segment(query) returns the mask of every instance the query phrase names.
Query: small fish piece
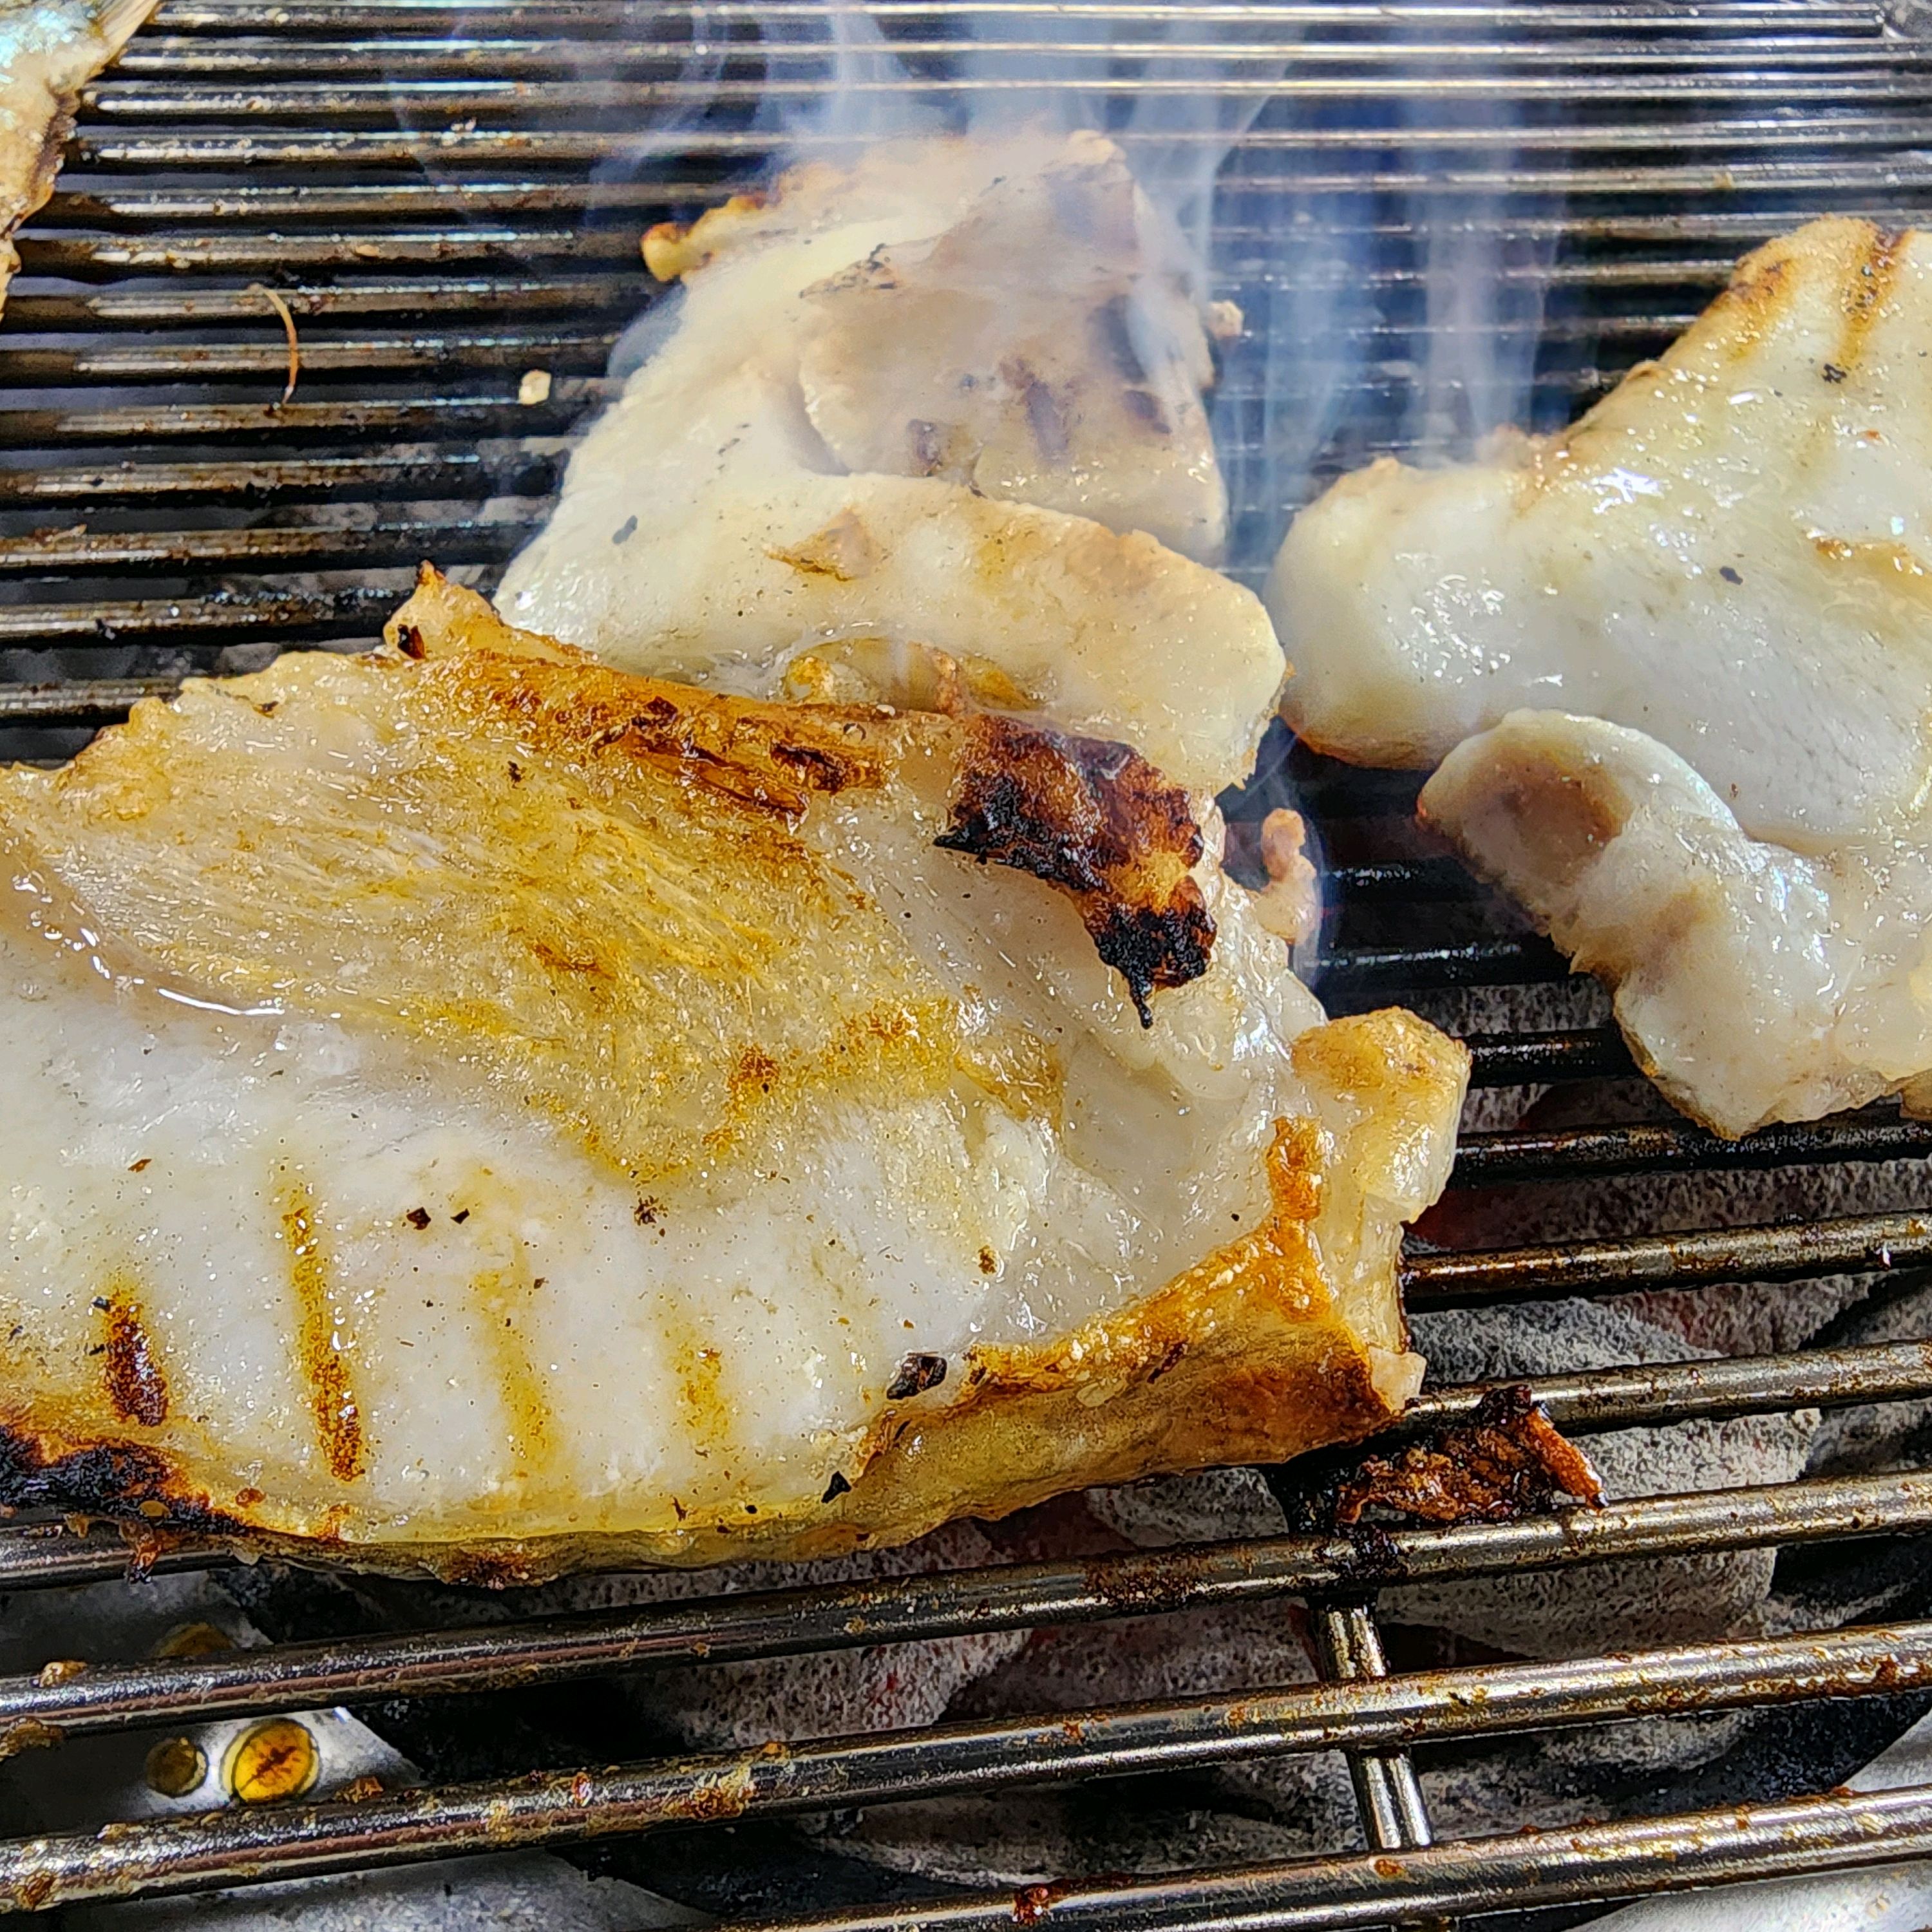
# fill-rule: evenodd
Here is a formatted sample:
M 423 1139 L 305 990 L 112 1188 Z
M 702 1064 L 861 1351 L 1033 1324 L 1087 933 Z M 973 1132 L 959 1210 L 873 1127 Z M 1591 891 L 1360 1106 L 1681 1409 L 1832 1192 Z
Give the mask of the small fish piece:
M 0 0 L 0 310 L 20 262 L 11 238 L 25 220 L 45 204 L 51 194 L 83 86 L 114 60 L 126 42 L 152 12 L 158 0 Z
M 1893 838 L 1849 840 L 1816 856 L 1750 837 L 1715 790 L 1670 748 L 1626 728 L 1561 713 L 1520 712 L 1456 748 L 1422 790 L 1420 812 L 1480 872 L 1518 898 L 1580 970 L 1592 971 L 1613 989 L 1616 1016 L 1639 1064 L 1678 1108 L 1718 1132 L 1735 1137 L 1774 1121 L 1807 1120 L 1901 1092 L 1909 1109 L 1932 1105 L 1932 825 Z
M 1656 739 L 1696 769 L 1750 835 L 1810 854 L 1902 827 L 1932 795 L 1932 236 L 1834 218 L 1815 221 L 1746 257 L 1726 290 L 1657 362 L 1641 365 L 1564 434 L 1546 439 L 1508 434 L 1482 462 L 1424 471 L 1385 459 L 1343 479 L 1294 520 L 1264 592 L 1294 672 L 1283 704 L 1289 723 L 1320 749 L 1361 763 L 1427 766 L 1519 708 L 1598 716 Z
M 653 271 L 682 286 L 644 323 L 656 346 L 574 454 L 551 521 L 509 567 L 497 599 L 508 620 L 568 640 L 619 665 L 764 698 L 798 694 L 796 674 L 897 703 L 892 653 L 927 650 L 1000 681 L 999 708 L 1028 711 L 1082 734 L 1129 742 L 1192 794 L 1211 794 L 1246 776 L 1286 668 L 1259 600 L 1210 567 L 1225 538 L 1226 501 L 1201 394 L 1213 371 L 1205 319 L 1119 151 L 1100 136 L 884 142 L 850 168 L 811 166 L 646 241 Z
M 362 1565 L 502 1584 L 583 1568 L 838 1554 L 1148 1472 L 1276 1459 L 1379 1426 L 1417 1386 L 1396 1285 L 1402 1228 L 1444 1185 L 1467 1070 L 1465 1050 L 1406 1013 L 1328 1021 L 1218 867 L 1220 825 L 1133 751 L 994 717 L 751 701 L 624 674 L 500 621 L 482 598 L 428 573 L 375 654 L 290 653 L 266 670 L 143 704 L 63 769 L 0 772 L 0 826 L 12 888 L 0 913 L 1 1053 L 16 1103 L 0 1120 L 0 1498 Z

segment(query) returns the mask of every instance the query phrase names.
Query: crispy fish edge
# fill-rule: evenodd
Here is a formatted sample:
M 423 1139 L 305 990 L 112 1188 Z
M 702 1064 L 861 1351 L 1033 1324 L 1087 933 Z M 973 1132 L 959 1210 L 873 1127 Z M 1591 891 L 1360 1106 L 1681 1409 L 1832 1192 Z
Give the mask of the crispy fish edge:
M 1208 1467 L 1285 1461 L 1310 1449 L 1366 1437 L 1395 1418 L 1420 1381 L 1421 1360 L 1408 1351 L 1397 1279 L 1400 1214 L 1416 1211 L 1445 1178 L 1469 1064 L 1466 1048 L 1410 1013 L 1393 1009 L 1322 1023 L 1296 1037 L 1289 1050 L 1294 1070 L 1313 1089 L 1342 1100 L 1353 1120 L 1344 1138 L 1313 1116 L 1278 1120 L 1266 1162 L 1271 1207 L 1266 1220 L 1126 1307 L 1039 1346 L 974 1349 L 951 1366 L 946 1396 L 932 1396 L 940 1378 L 896 1394 L 815 1502 L 674 1520 L 633 1531 L 415 1542 L 356 1534 L 339 1505 L 293 1526 L 268 1497 L 242 1508 L 198 1486 L 166 1454 L 134 1436 L 76 1439 L 0 1401 L 0 1503 L 105 1517 L 124 1526 L 140 1559 L 182 1542 L 218 1544 L 236 1552 L 500 1587 L 533 1583 L 574 1570 L 830 1556 L 904 1543 L 958 1517 L 996 1518 L 1070 1490 Z M 426 572 L 420 592 L 391 625 L 390 638 L 410 655 L 436 654 L 472 626 L 496 655 L 589 663 L 578 652 L 502 626 L 482 600 Z

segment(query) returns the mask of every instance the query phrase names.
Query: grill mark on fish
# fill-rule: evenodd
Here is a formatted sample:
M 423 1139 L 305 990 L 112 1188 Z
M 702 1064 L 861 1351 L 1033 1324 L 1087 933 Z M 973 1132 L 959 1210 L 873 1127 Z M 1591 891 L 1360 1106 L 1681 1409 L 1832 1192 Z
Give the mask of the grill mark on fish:
M 520 1266 L 490 1270 L 478 1274 L 470 1284 L 472 1303 L 493 1362 L 511 1448 L 520 1460 L 520 1474 L 527 1480 L 554 1460 L 556 1448 L 554 1412 L 544 1377 L 532 1354 L 529 1337 L 536 1282 L 526 1263 Z
M 364 1472 L 364 1447 L 361 1412 L 351 1382 L 340 1335 L 341 1325 L 318 1225 L 314 1198 L 305 1180 L 292 1177 L 284 1181 L 281 1221 L 283 1238 L 288 1247 L 290 1274 L 296 1307 L 298 1354 L 310 1394 L 317 1439 L 330 1472 L 340 1482 L 353 1481 Z
M 1855 266 L 1843 292 L 1846 323 L 1830 364 L 1840 372 L 1836 380 L 1843 381 L 1846 374 L 1856 369 L 1863 356 L 1868 338 L 1882 313 L 1896 282 L 1907 231 L 1874 226 L 1870 227 L 1870 243 Z
M 109 1401 L 118 1419 L 156 1428 L 166 1423 L 170 1406 L 166 1382 L 142 1320 L 139 1305 L 129 1297 L 124 1286 L 117 1282 L 102 1300 L 106 1344 L 102 1359 L 104 1378 Z

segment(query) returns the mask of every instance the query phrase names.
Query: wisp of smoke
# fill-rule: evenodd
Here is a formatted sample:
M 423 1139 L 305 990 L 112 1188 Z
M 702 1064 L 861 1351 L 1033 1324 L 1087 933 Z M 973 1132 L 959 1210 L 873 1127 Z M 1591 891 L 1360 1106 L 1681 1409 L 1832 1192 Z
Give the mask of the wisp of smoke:
M 1176 240 L 1172 268 L 1199 298 L 1237 304 L 1244 326 L 1226 348 L 1213 420 L 1232 508 L 1228 568 L 1252 584 L 1265 571 L 1293 512 L 1340 472 L 1387 449 L 1422 463 L 1468 456 L 1487 433 L 1508 423 L 1528 427 L 1558 207 L 1519 166 L 1516 93 L 1472 82 L 1473 46 L 1447 15 L 1399 12 L 1374 20 L 1311 7 L 1255 8 L 1216 0 L 1001 0 L 927 14 L 862 0 L 773 0 L 749 8 L 692 7 L 674 76 L 643 93 L 610 79 L 608 53 L 587 43 L 580 53 L 581 88 L 622 109 L 596 179 L 631 188 L 658 184 L 688 212 L 761 172 L 803 159 L 844 160 L 895 136 L 1099 130 L 1115 140 Z M 680 298 L 668 293 L 619 344 L 612 373 L 634 370 L 675 326 Z M 1254 804 L 1288 802 L 1280 776 Z

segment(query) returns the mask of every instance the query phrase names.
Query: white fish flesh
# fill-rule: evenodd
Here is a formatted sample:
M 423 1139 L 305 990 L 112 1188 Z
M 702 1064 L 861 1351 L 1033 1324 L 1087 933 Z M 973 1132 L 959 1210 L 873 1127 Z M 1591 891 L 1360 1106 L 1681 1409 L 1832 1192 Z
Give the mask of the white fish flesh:
M 572 457 L 561 500 L 546 528 L 509 567 L 497 600 L 509 620 L 580 644 L 611 663 L 755 697 L 905 698 L 935 657 L 986 706 L 1046 715 L 1064 728 L 1129 742 L 1190 791 L 1208 794 L 1245 777 L 1285 670 L 1267 615 L 1250 592 L 1194 560 L 1219 556 L 1226 506 L 1201 397 L 1212 370 L 1202 312 L 1186 295 L 1172 244 L 1110 142 L 1081 136 L 885 143 L 849 170 L 810 166 L 646 242 L 653 268 L 683 282 L 652 353 Z
M 1613 987 L 1616 1015 L 1640 1064 L 1682 1110 L 1733 1137 L 1774 1121 L 1808 1119 L 1902 1091 L 1910 1107 L 1932 1102 L 1932 825 L 1901 838 L 1849 840 L 1816 856 L 1750 837 L 1714 789 L 1670 748 L 1624 728 L 1560 713 L 1519 712 L 1456 748 L 1423 789 L 1421 812 L 1481 872 L 1520 900 L 1579 969 L 1592 971 Z
M 1345 478 L 1294 521 L 1265 592 L 1294 672 L 1284 708 L 1293 726 L 1321 748 L 1362 763 L 1433 765 L 1463 738 L 1522 708 L 1594 716 L 1647 734 L 1690 763 L 1752 836 L 1812 853 L 1914 821 L 1932 790 L 1932 237 L 1835 218 L 1814 222 L 1748 257 L 1727 290 L 1657 363 L 1642 366 L 1562 436 L 1507 438 L 1486 462 L 1425 472 L 1385 460 Z
M 375 1566 L 508 1582 L 587 1564 L 836 1553 L 1146 1472 L 1274 1458 L 1376 1426 L 1417 1384 L 1395 1286 L 1400 1229 L 1444 1185 L 1467 1065 L 1462 1048 L 1402 1013 L 1328 1022 L 1217 867 L 1218 825 L 1135 753 L 993 718 L 753 703 L 624 674 L 500 623 L 482 599 L 430 577 L 371 656 L 308 653 L 137 710 L 63 770 L 0 773 L 9 884 L 0 940 L 10 1106 L 0 1117 L 0 1497 Z

